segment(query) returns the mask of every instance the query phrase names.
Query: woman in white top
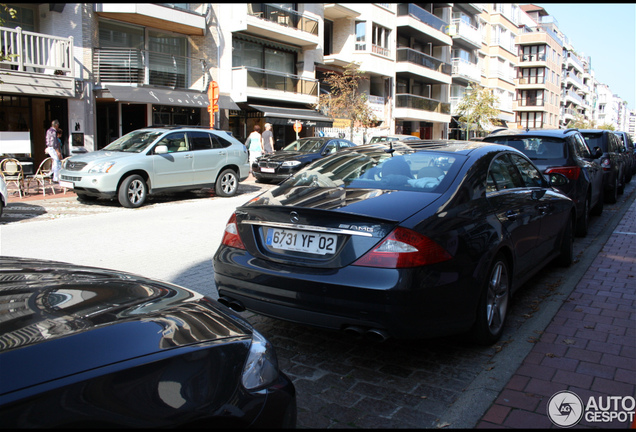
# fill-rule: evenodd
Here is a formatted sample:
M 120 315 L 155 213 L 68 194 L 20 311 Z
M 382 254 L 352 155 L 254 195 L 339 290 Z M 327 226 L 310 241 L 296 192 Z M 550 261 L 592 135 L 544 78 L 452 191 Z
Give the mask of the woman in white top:
M 255 125 L 252 133 L 248 137 L 245 144 L 249 151 L 249 156 L 250 166 L 257 158 L 261 156 L 263 152 L 263 148 L 262 137 L 260 131 L 261 129 L 259 125 Z

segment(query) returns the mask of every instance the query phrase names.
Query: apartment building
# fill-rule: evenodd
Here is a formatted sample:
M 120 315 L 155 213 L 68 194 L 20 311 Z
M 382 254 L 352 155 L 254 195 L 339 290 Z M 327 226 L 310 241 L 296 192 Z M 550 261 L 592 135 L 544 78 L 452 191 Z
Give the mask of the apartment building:
M 480 15 L 483 10 L 480 4 L 458 3 L 452 5 L 452 19 L 448 31 L 453 43 L 451 53 L 452 75 L 452 82 L 450 92 L 451 111 L 452 117 L 449 132 L 449 139 L 464 139 L 466 135 L 465 126 L 460 124 L 457 106 L 464 96 L 476 84 L 481 85 L 482 77 L 482 68 L 480 52 L 484 43 Z
M 480 53 L 482 69 L 482 86 L 491 89 L 499 101 L 497 108 L 501 111 L 498 119 L 501 126 L 515 127 L 517 119 L 514 110 L 514 103 L 516 92 L 516 68 L 518 59 L 515 41 L 518 31 L 518 25 L 521 12 L 517 4 L 497 3 L 495 4 L 482 4 L 483 10 L 480 16 L 482 36 L 484 42 Z
M 541 18 L 548 14 L 543 9 L 532 5 L 524 5 L 520 8 L 533 19 L 532 25 L 524 24 L 521 28 L 516 40 L 519 60 L 517 71 L 517 78 L 516 95 L 514 109 L 516 113 L 516 126 L 522 128 L 558 128 L 560 120 L 561 82 L 563 46 L 561 38 L 548 26 L 540 25 L 543 21 Z M 576 72 L 582 74 L 582 68 Z

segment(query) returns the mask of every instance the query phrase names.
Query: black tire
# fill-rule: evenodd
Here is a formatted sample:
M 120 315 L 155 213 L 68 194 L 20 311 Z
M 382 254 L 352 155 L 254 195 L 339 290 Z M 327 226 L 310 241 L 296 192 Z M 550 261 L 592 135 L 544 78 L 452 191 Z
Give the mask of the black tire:
M 591 213 L 591 214 L 595 216 L 600 216 L 602 213 L 604 209 L 604 200 L 605 200 L 604 196 L 604 192 L 602 188 L 601 189 L 601 190 L 599 198 L 597 204 L 592 208 Z
M 589 197 L 586 197 L 583 208 L 583 213 L 577 218 L 576 235 L 580 237 L 584 237 L 587 235 L 589 227 L 590 208 L 590 204 Z
M 231 169 L 227 169 L 222 171 L 217 180 L 215 184 L 215 192 L 217 196 L 225 197 L 229 197 L 235 195 L 238 190 L 239 180 L 237 175 L 235 171 Z
M 495 258 L 494 262 L 489 271 L 489 276 L 482 290 L 478 307 L 476 320 L 471 331 L 471 335 L 474 342 L 481 345 L 491 345 L 500 339 L 502 334 L 510 300 L 510 290 L 511 280 L 508 268 L 508 262 L 502 254 L 498 254 Z
M 574 243 L 573 226 L 573 222 L 572 217 L 569 217 L 561 239 L 560 251 L 560 255 L 557 259 L 557 265 L 564 267 L 569 267 L 572 263 L 574 259 Z
M 146 201 L 148 189 L 145 180 L 140 175 L 134 174 L 125 178 L 121 184 L 118 191 L 118 198 L 119 202 L 123 207 L 130 208 L 137 208 L 143 205 Z
M 605 194 L 606 200 L 607 203 L 613 204 L 617 202 L 618 198 L 618 182 L 617 178 L 615 178 L 613 184 L 613 186 L 609 188 L 609 193 Z

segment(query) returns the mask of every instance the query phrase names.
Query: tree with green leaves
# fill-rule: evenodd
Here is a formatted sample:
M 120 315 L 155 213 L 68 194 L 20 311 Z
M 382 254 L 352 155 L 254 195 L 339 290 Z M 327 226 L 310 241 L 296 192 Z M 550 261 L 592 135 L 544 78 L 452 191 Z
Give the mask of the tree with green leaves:
M 315 108 L 324 112 L 331 117 L 336 118 L 346 119 L 350 121 L 350 135 L 352 139 L 354 126 L 361 127 L 369 127 L 376 119 L 374 114 L 368 104 L 368 95 L 359 89 L 361 82 L 367 79 L 360 70 L 358 63 L 352 62 L 347 65 L 342 73 L 327 72 L 324 83 L 328 85 L 330 89 L 329 94 L 321 94 Z
M 586 119 L 581 113 L 575 115 L 574 119 L 570 120 L 567 124 L 567 128 L 588 129 L 593 129 L 597 128 L 594 120 L 590 120 Z
M 478 131 L 482 131 L 484 125 L 492 124 L 493 120 L 497 119 L 501 111 L 495 107 L 499 101 L 498 97 L 494 95 L 492 90 L 476 84 L 470 84 L 461 100 L 457 106 L 456 111 L 459 116 L 459 122 L 466 124 L 466 137 L 470 140 L 470 131 L 475 124 Z

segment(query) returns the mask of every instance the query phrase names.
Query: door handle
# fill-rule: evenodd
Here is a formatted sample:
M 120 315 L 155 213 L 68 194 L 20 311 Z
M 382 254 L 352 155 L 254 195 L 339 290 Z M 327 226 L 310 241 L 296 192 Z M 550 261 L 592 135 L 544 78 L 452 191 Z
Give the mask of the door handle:
M 546 214 L 548 212 L 549 208 L 549 206 L 547 205 L 539 205 L 538 207 L 537 205 L 537 210 L 542 214 Z
M 184 158 L 189 159 L 190 159 L 194 156 L 191 154 L 186 154 L 184 157 Z
M 508 211 L 506 212 L 506 216 L 509 220 L 513 221 L 516 220 L 519 215 L 519 213 L 514 211 Z

